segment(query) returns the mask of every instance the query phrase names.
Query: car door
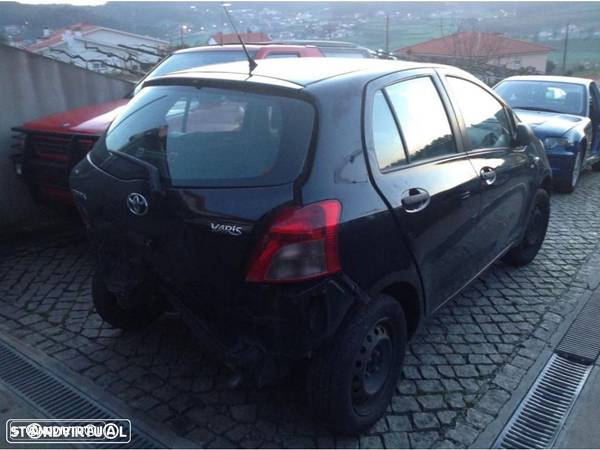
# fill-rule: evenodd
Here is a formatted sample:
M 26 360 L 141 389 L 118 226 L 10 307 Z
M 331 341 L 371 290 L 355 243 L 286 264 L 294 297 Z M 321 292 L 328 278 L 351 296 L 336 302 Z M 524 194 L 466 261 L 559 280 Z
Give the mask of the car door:
M 479 178 L 463 149 L 458 129 L 435 71 L 427 69 L 420 69 L 382 78 L 369 84 L 365 101 L 365 139 L 370 166 L 376 187 L 396 216 L 399 227 L 411 250 L 419 270 L 430 310 L 437 308 L 470 281 L 482 267 L 481 258 L 474 253 L 474 229 L 479 209 L 479 201 L 476 195 L 479 184 Z
M 479 233 L 478 250 L 490 262 L 515 243 L 521 234 L 534 188 L 531 184 L 534 179 L 535 166 L 531 155 L 522 147 L 514 146 L 516 131 L 510 112 L 497 97 L 474 80 L 463 78 L 459 75 L 446 73 L 443 77 L 459 120 L 464 131 L 466 149 L 475 168 L 480 177 L 478 189 L 481 199 L 481 211 L 477 228 Z

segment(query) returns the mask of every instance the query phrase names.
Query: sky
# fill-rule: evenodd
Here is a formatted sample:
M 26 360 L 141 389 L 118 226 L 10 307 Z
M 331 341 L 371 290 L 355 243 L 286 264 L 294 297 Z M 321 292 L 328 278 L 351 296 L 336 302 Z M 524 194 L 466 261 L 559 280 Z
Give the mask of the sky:
M 95 6 L 106 4 L 107 0 L 16 0 L 20 3 L 29 4 L 66 4 L 86 6 L 90 5 Z M 181 0 L 144 0 L 147 1 L 161 1 L 165 2 L 170 1 L 183 1 Z M 203 1 L 222 3 L 222 0 L 200 0 Z M 254 1 L 252 0 L 235 0 L 235 3 L 247 1 Z M 493 0 L 496 1 L 515 1 L 513 0 Z M 397 0 L 378 0 L 381 1 L 399 1 Z M 481 1 L 479 0 L 461 0 L 464 1 Z M 548 1 L 565 1 L 563 0 L 545 0 Z M 327 0 L 330 1 L 346 1 L 344 0 Z M 261 0 L 264 1 L 279 1 L 277 0 Z M 111 0 L 114 1 L 128 1 L 126 0 Z M 597 1 L 595 0 L 582 0 L 585 1 Z M 310 1 L 320 1 L 318 0 L 307 0 Z M 191 0 L 182 0 L 185 1 L 193 1 Z M 368 0 L 361 0 L 364 2 Z M 355 1 L 357 0 L 350 0 Z M 423 0 L 416 0 L 421 1 Z

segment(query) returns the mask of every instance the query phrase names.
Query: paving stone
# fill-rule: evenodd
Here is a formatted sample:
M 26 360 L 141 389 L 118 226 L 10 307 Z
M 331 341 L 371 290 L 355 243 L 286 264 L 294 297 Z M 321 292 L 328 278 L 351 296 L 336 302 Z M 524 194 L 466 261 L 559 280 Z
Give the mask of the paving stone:
M 249 423 L 253 422 L 256 418 L 256 405 L 237 405 L 231 407 L 232 417 L 236 420 L 245 423 Z
M 469 408 L 467 412 L 467 417 L 466 415 L 467 422 L 475 428 L 480 429 L 484 429 L 487 425 L 493 421 L 494 417 L 479 410 L 475 408 Z
M 397 396 L 392 398 L 392 402 L 391 405 L 392 409 L 395 413 L 399 413 L 416 412 L 420 411 L 421 409 L 415 398 L 411 396 Z
M 423 410 L 427 411 L 434 410 L 438 410 L 443 408 L 446 406 L 442 395 L 426 395 L 417 397 L 417 400 L 421 406 Z
M 383 434 L 383 438 L 385 449 L 407 448 L 411 448 L 410 447 L 409 439 L 407 433 L 395 432 L 389 432 Z
M 460 409 L 465 408 L 466 405 L 465 400 L 463 394 L 459 393 L 450 393 L 446 395 L 446 400 L 449 406 L 454 409 Z
M 439 420 L 442 425 L 451 425 L 456 417 L 457 413 L 453 411 L 447 410 L 443 410 L 445 411 L 438 411 L 436 414 Z
M 470 426 L 462 424 L 460 424 L 455 427 L 448 430 L 445 436 L 455 442 L 464 447 L 467 447 L 471 445 L 479 435 L 479 431 Z
M 499 389 L 491 389 L 486 392 L 478 403 L 478 408 L 484 412 L 493 416 L 497 415 L 500 409 L 507 402 L 511 395 L 507 392 Z
M 408 416 L 400 415 L 387 415 L 387 421 L 389 428 L 389 430 L 394 431 L 411 431 L 412 427 L 411 422 Z
M 365 436 L 360 438 L 359 443 L 360 441 L 360 448 L 363 449 L 379 449 L 383 448 L 383 443 L 380 437 L 378 436 Z M 308 448 L 306 447 L 301 447 L 304 448 Z
M 456 374 L 459 378 L 463 378 L 478 377 L 479 373 L 474 365 L 467 364 L 469 365 L 462 365 L 456 366 L 455 365 L 454 370 Z
M 416 429 L 423 430 L 431 429 L 435 429 L 439 428 L 439 422 L 434 413 L 414 413 L 413 416 L 413 421 Z
M 427 432 L 415 432 L 409 433 L 409 439 L 411 448 L 417 448 L 421 449 L 426 448 L 430 448 L 439 438 L 439 433 L 436 431 L 431 431 Z

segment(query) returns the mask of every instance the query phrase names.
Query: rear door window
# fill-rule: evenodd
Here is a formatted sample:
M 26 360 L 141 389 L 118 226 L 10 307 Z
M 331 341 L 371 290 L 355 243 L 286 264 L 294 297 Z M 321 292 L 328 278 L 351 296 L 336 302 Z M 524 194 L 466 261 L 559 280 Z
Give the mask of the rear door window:
M 399 123 L 406 147 L 410 163 L 454 154 L 457 150 L 447 114 L 438 92 L 430 76 L 425 76 L 402 81 L 386 88 L 385 90 L 389 97 Z
M 382 91 L 375 92 L 373 107 L 372 120 L 373 143 L 375 152 L 379 167 L 383 172 L 391 170 L 406 163 L 406 157 L 404 148 L 399 131 L 387 101 Z
M 150 86 L 141 91 L 111 125 L 104 139 L 106 150 L 126 153 L 155 165 L 164 179 L 174 186 L 254 186 L 281 184 L 293 181 L 301 172 L 309 147 L 312 136 L 315 114 L 312 104 L 297 98 L 216 88 L 180 86 Z

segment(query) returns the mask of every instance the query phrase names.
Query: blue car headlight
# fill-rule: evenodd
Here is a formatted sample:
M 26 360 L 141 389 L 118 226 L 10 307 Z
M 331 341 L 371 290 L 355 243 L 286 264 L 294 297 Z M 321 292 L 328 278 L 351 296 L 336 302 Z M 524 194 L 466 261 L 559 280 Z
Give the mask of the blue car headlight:
M 544 147 L 548 150 L 552 150 L 560 148 L 568 148 L 568 147 L 573 144 L 566 138 L 556 137 L 548 137 L 543 140 Z

